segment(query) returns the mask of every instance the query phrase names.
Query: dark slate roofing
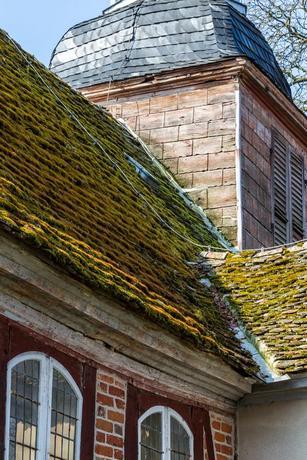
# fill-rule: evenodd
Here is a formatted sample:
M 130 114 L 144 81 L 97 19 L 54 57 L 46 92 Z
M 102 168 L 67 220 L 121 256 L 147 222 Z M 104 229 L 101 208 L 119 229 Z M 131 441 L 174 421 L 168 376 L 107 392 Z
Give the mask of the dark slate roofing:
M 243 373 L 254 371 L 256 367 L 251 358 L 241 347 L 224 312 L 220 310 L 209 287 L 201 285 L 196 265 L 189 263 L 197 258 L 200 248 L 194 244 L 220 246 L 222 240 L 194 210 L 189 207 L 157 164 L 150 159 L 146 151 L 108 112 L 93 105 L 29 56 L 27 58 L 34 68 L 29 65 L 0 29 L 0 226 L 26 242 L 59 266 L 93 288 L 99 290 L 131 311 L 157 323 L 189 344 L 219 356 Z M 142 165 L 158 183 L 153 186 L 137 173 L 135 165 Z M 154 208 L 155 213 L 145 203 L 141 196 Z M 88 132 L 95 138 L 95 142 L 89 137 Z M 77 120 L 87 129 L 86 133 Z
M 254 339 L 259 349 L 276 372 L 280 374 L 303 372 L 307 372 L 307 242 L 287 247 L 254 251 L 244 251 L 236 255 L 229 255 L 221 262 L 221 258 L 215 268 L 216 277 L 215 282 L 221 290 L 228 294 L 228 299 L 244 325 L 247 331 Z
M 100 16 L 72 27 L 62 38 L 55 49 L 50 64 L 51 69 L 74 88 L 80 88 L 111 81 L 121 80 L 132 77 L 154 74 L 164 71 L 220 61 L 224 59 L 240 56 L 246 56 L 260 68 L 287 96 L 291 97 L 290 88 L 277 63 L 272 51 L 262 35 L 247 18 L 223 0 L 139 0 L 127 6 L 113 11 L 107 10 Z

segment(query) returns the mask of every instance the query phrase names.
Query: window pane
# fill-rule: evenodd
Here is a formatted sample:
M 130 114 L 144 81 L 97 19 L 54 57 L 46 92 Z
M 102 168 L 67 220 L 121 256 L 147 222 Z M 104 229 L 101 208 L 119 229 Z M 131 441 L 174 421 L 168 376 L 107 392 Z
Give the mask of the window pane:
M 49 451 L 50 459 L 59 460 L 74 460 L 75 458 L 76 429 L 77 421 L 77 403 L 78 401 L 74 391 L 61 373 L 54 369 L 53 371 L 52 394 L 51 432 L 50 439 L 50 447 Z
M 190 439 L 188 434 L 185 429 L 179 421 L 173 417 L 171 417 L 171 428 L 170 426 L 171 434 L 171 460 L 187 460 L 191 458 L 190 443 Z
M 37 433 L 38 413 L 39 401 L 38 403 L 39 387 L 39 381 L 40 365 L 39 361 L 33 360 L 27 360 L 20 363 L 13 368 L 11 372 L 11 397 L 9 435 L 9 460 L 36 460 L 37 444 Z
M 149 416 L 142 422 L 141 427 L 141 460 L 161 460 L 163 452 L 162 451 L 162 417 L 161 413 L 156 413 Z

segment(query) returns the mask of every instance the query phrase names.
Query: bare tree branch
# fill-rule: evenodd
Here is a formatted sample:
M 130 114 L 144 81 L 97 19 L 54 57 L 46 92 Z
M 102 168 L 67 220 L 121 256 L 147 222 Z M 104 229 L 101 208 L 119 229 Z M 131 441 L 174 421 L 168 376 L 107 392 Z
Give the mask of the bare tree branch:
M 291 87 L 293 96 L 295 102 L 303 111 L 307 112 L 307 0 L 248 0 L 248 9 L 250 18 L 263 33 L 273 50 L 277 60 Z

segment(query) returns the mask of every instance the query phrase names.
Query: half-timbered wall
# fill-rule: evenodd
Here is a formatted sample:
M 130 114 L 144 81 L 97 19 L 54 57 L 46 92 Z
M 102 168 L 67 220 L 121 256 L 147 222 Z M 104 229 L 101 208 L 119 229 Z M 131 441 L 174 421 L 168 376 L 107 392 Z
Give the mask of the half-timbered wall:
M 150 391 L 150 383 L 144 378 L 141 388 L 137 381 L 122 374 L 109 370 L 81 355 L 76 351 L 54 342 L 47 337 L 39 334 L 5 317 L 0 316 L 0 413 L 5 415 L 6 405 L 6 370 L 8 362 L 14 357 L 25 352 L 40 352 L 54 358 L 68 370 L 78 385 L 83 396 L 83 410 L 80 460 L 94 460 L 135 460 L 137 456 L 138 443 L 137 434 L 138 419 L 147 409 L 157 405 L 169 407 L 177 412 L 185 421 L 192 431 L 194 440 L 194 460 L 232 460 L 234 453 L 234 422 L 231 415 L 215 411 L 214 407 L 204 406 L 196 403 L 179 400 L 170 393 L 166 395 L 164 390 L 159 394 L 155 391 Z M 5 416 L 0 417 L 0 458 L 3 459 L 5 443 Z
M 218 460 L 231 460 L 234 458 L 235 450 L 235 425 L 233 417 L 211 411 L 210 413 L 211 429 L 213 439 L 214 443 L 215 459 Z
M 96 460 L 110 458 L 120 460 L 124 459 L 124 437 L 127 397 L 127 381 L 114 374 L 106 369 L 98 369 L 96 387 L 97 388 L 96 399 L 95 448 Z

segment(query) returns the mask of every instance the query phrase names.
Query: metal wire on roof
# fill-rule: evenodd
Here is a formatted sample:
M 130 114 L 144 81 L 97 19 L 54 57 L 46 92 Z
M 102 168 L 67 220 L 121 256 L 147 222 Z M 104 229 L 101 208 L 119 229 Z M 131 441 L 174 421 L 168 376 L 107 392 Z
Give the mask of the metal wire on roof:
M 138 197 L 143 200 L 148 208 L 162 225 L 178 236 L 178 237 L 194 246 L 204 249 L 218 251 L 229 252 L 231 253 L 236 251 L 236 249 L 232 247 L 226 247 L 227 243 L 226 240 L 223 241 L 224 247 L 209 246 L 198 243 L 177 231 L 169 222 L 165 221 L 147 199 L 130 180 L 124 170 L 112 158 L 107 152 L 101 143 L 83 124 L 74 112 L 70 110 L 68 106 L 63 101 L 54 90 L 42 76 L 38 70 L 17 43 L 6 32 L 6 35 L 9 40 L 28 65 L 35 73 L 40 80 L 48 90 L 68 113 L 71 119 L 75 121 L 78 125 L 86 134 L 94 145 L 98 147 L 112 165 L 114 169 L 118 170 L 124 179 Z M 281 245 L 273 246 L 264 249 L 266 250 L 270 250 L 307 242 L 307 238 L 299 241 Z
M 6 35 L 17 51 L 23 58 L 27 64 L 35 73 L 40 80 L 48 90 L 55 98 L 59 103 L 67 112 L 71 119 L 75 121 L 78 125 L 86 134 L 94 145 L 98 147 L 112 165 L 114 169 L 117 169 L 131 188 L 138 198 L 142 199 L 148 208 L 162 225 L 183 240 L 194 246 L 201 248 L 213 249 L 217 251 L 227 251 L 232 252 L 236 249 L 231 249 L 205 245 L 197 243 L 190 238 L 177 231 L 171 224 L 161 217 L 157 210 L 153 207 L 146 197 L 140 192 L 130 180 L 126 173 L 119 165 L 107 152 L 101 143 L 83 124 L 74 112 L 70 110 L 68 106 L 63 101 L 43 77 L 17 43 L 6 32 Z

